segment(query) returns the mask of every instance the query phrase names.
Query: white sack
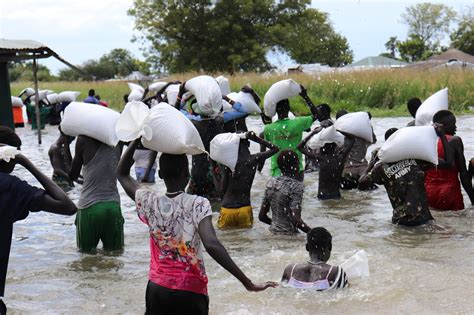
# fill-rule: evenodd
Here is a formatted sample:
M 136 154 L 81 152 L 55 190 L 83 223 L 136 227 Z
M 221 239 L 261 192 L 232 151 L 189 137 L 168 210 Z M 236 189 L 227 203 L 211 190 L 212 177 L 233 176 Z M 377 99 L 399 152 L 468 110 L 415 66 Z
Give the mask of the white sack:
M 235 133 L 223 133 L 215 136 L 210 143 L 210 158 L 217 162 L 226 166 L 231 169 L 233 173 L 237 164 L 240 141 L 245 134 L 240 135 Z
M 128 97 L 128 101 L 130 102 L 135 101 L 141 101 L 143 98 L 144 93 L 143 93 L 138 90 L 133 90 L 129 93 Z
M 296 118 L 296 116 L 291 112 L 289 112 L 288 115 L 288 119 L 292 120 Z M 277 120 L 278 122 L 278 116 L 276 115 L 272 117 L 272 123 L 276 122 Z
M 327 128 L 323 128 L 320 132 L 315 135 L 307 142 L 307 146 L 311 149 L 317 149 L 322 148 L 325 144 L 330 143 L 336 143 L 340 147 L 344 145 L 345 136 L 339 132 L 335 129 L 334 125 Z
M 273 117 L 276 113 L 276 105 L 279 101 L 293 97 L 299 95 L 301 92 L 301 87 L 298 83 L 291 79 L 287 79 L 274 83 L 269 89 L 266 93 L 264 97 L 264 109 L 265 115 L 269 117 Z
M 19 95 L 21 96 L 24 95 L 27 97 L 31 96 L 35 94 L 35 90 L 32 88 L 26 88 L 22 90 Z
M 49 90 L 39 90 L 38 93 L 38 98 L 40 101 L 46 99 L 47 95 L 49 94 Z M 32 99 L 35 100 L 35 99 L 34 95 Z
M 165 82 L 156 82 L 149 85 L 148 90 L 155 93 L 159 91 L 165 86 L 169 83 Z
M 77 98 L 80 94 L 80 92 L 76 91 L 64 91 L 58 94 L 58 96 L 57 101 L 61 103 L 64 102 L 75 102 Z
M 46 98 L 50 104 L 53 104 L 57 103 L 58 99 L 58 94 L 56 93 L 51 93 L 53 94 L 48 94 L 46 97 Z
M 249 93 L 244 92 L 240 91 L 241 92 L 235 93 L 236 92 L 230 93 L 226 96 L 228 97 L 235 102 L 237 102 L 241 103 L 244 108 L 249 114 L 254 113 L 258 114 L 261 113 L 261 109 L 255 101 L 252 95 Z
M 433 126 L 417 126 L 411 127 L 401 128 L 391 135 L 378 151 L 378 156 L 382 162 L 387 163 L 397 162 L 406 159 L 418 159 L 426 161 L 436 165 L 438 164 L 438 159 L 437 144 L 438 138 L 435 130 Z
M 175 105 L 177 97 L 179 93 L 180 84 L 172 84 L 165 89 L 164 94 L 165 94 L 167 99 L 167 103 L 173 106 Z
M 142 143 L 147 148 L 159 152 L 171 154 L 198 154 L 205 153 L 204 146 L 197 130 L 191 122 L 178 110 L 166 103 L 162 102 L 150 109 L 146 105 L 141 102 L 132 102 L 127 104 L 119 119 L 115 130 L 118 138 L 124 141 L 130 141 L 142 136 Z
M 217 82 L 214 78 L 204 75 L 200 75 L 202 76 L 195 77 L 189 80 L 185 83 L 185 88 L 191 92 L 195 97 L 197 102 L 197 106 L 194 109 L 196 113 L 208 116 L 211 116 L 219 113 L 222 107 L 222 96 L 220 88 Z
M 348 277 L 350 281 L 357 278 L 368 278 L 370 275 L 368 262 L 368 258 L 365 250 L 359 250 L 352 256 L 340 265 L 345 272 Z
M 120 117 L 119 113 L 109 108 L 81 102 L 71 102 L 66 108 L 61 123 L 61 129 L 66 135 L 73 136 L 86 135 L 110 146 L 116 146 L 119 140 L 115 133 L 115 129 L 117 121 Z
M 223 112 L 229 112 L 233 110 L 233 109 L 232 105 L 227 102 L 228 101 L 223 100 L 222 102 L 223 108 Z
M 225 77 L 221 75 L 214 79 L 217 81 L 221 91 L 222 96 L 223 95 L 227 95 L 231 92 L 229 80 Z
M 448 87 L 435 93 L 425 100 L 418 109 L 416 113 L 415 122 L 415 126 L 422 126 L 431 125 L 432 119 L 434 115 L 439 111 L 448 109 Z
M 12 107 L 23 107 L 24 105 L 24 103 L 23 103 L 21 98 L 20 97 L 12 96 L 11 95 L 11 99 Z
M 337 131 L 344 132 L 348 133 L 357 137 L 359 137 L 368 141 L 371 143 L 373 142 L 373 133 L 371 121 L 367 112 L 355 112 L 353 113 L 349 113 L 338 118 L 334 125 Z

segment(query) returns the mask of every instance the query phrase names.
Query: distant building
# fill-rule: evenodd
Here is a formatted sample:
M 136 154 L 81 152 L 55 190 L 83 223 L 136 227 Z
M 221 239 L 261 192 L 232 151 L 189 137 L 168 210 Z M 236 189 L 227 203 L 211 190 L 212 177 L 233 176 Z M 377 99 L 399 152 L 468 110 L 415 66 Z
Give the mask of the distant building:
M 317 74 L 323 73 L 332 72 L 335 70 L 328 65 L 324 65 L 319 63 L 315 63 L 313 64 L 300 64 L 288 67 L 286 73 L 289 74 L 296 73 Z
M 433 71 L 441 70 L 446 69 L 455 69 L 474 70 L 474 56 L 463 52 L 456 49 L 448 49 L 448 50 L 440 54 L 432 56 L 428 60 L 416 62 L 409 65 L 407 68 L 414 69 Z
M 123 78 L 123 80 L 130 81 L 147 81 L 153 79 L 149 76 L 145 75 L 139 71 L 132 71 L 129 75 Z
M 367 57 L 360 60 L 344 67 L 343 70 L 368 70 L 377 69 L 398 68 L 404 67 L 408 64 L 402 61 L 389 58 L 381 56 L 373 56 L 371 57 Z

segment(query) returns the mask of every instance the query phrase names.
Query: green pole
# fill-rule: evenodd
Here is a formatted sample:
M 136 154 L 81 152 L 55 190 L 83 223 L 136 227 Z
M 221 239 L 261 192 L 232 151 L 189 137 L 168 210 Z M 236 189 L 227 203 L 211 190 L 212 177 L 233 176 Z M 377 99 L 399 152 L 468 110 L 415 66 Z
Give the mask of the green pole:
M 12 108 L 11 99 L 11 95 L 9 78 L 7 62 L 0 62 L 0 125 L 9 127 L 14 129 L 14 124 Z

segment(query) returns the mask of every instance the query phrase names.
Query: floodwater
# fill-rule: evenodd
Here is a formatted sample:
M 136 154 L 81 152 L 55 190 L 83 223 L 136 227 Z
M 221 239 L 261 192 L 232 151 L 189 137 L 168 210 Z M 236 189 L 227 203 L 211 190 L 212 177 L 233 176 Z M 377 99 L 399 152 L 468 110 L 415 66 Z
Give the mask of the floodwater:
M 392 209 L 383 187 L 371 192 L 343 191 L 341 200 L 320 202 L 317 198 L 318 174 L 313 172 L 305 177 L 306 186 L 302 217 L 311 227 L 324 226 L 333 234 L 333 251 L 330 263 L 339 264 L 359 249 L 365 249 L 368 255 L 371 275 L 369 279 L 352 283 L 350 288 L 338 291 L 324 292 L 303 291 L 279 287 L 260 293 L 248 293 L 241 284 L 206 254 L 205 261 L 209 280 L 210 314 L 338 314 L 342 313 L 361 314 L 468 314 L 474 307 L 474 244 L 473 211 L 466 194 L 464 200 L 469 209 L 454 213 L 432 212 L 438 224 L 445 228 L 422 227 L 410 228 L 395 226 L 390 223 Z M 25 220 L 15 224 L 5 300 L 12 313 L 122 313 L 139 314 L 144 312 L 144 298 L 149 263 L 148 230 L 137 218 L 133 203 L 120 188 L 122 199 L 121 203 L 125 221 L 125 249 L 123 254 L 110 255 L 101 251 L 94 255 L 79 253 L 76 248 L 74 218 L 42 213 L 33 213 Z M 277 237 L 270 234 L 267 226 L 257 220 L 251 230 L 217 231 L 218 236 L 233 258 L 249 277 L 256 282 L 270 280 L 279 281 L 284 268 L 289 263 L 307 261 L 303 234 L 293 237 Z M 36 135 L 28 128 L 17 129 L 24 143 L 23 152 L 46 174 L 52 174 L 46 151 L 59 133 L 55 127 L 46 127 L 42 146 L 36 145 Z M 463 137 L 467 159 L 474 156 L 474 117 L 463 116 L 458 119 L 458 134 Z M 257 174 L 252 191 L 254 217 L 258 219 L 258 210 L 268 176 L 268 161 L 262 174 Z M 408 121 L 407 117 L 374 119 L 375 132 L 380 142 L 387 127 L 403 127 Z M 15 174 L 34 184 L 38 183 L 19 166 Z M 248 122 L 249 128 L 259 132 L 262 127 L 258 119 L 250 118 Z M 78 201 L 79 191 L 77 187 L 70 194 L 74 201 Z M 153 186 L 164 193 L 163 181 L 159 181 Z M 255 152 L 259 149 L 253 143 L 251 151 Z M 217 221 L 217 212 L 212 220 Z

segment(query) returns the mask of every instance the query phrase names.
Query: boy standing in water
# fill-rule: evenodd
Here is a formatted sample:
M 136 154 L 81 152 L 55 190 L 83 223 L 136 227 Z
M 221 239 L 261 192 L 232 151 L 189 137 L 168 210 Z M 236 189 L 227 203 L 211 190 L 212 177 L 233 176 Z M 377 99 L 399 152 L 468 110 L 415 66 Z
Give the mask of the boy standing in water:
M 14 222 L 22 220 L 28 216 L 30 211 L 33 212 L 43 211 L 65 215 L 73 215 L 77 210 L 75 205 L 59 187 L 36 168 L 31 161 L 21 154 L 8 154 L 9 150 L 20 149 L 21 141 L 19 137 L 9 128 L 0 126 L 0 314 L 6 314 L 7 309 L 3 301 L 6 277 Z M 14 169 L 16 165 L 21 165 L 35 177 L 44 188 L 42 189 L 32 186 L 16 177 L 10 174 Z
M 332 249 L 332 236 L 324 227 L 318 227 L 310 230 L 307 234 L 307 238 L 306 249 L 309 253 L 310 260 L 304 263 L 298 264 L 289 264 L 285 269 L 282 278 L 282 282 L 286 282 L 289 287 L 300 289 L 310 289 L 319 291 L 323 291 L 332 289 L 343 288 L 349 286 L 347 275 L 341 267 L 329 265 L 327 262 L 330 257 Z
M 118 178 L 128 196 L 135 201 L 139 218 L 149 227 L 151 260 L 150 265 L 149 280 L 146 292 L 146 314 L 208 314 L 209 300 L 207 293 L 207 284 L 208 280 L 204 267 L 201 240 L 210 256 L 240 281 L 248 291 L 261 291 L 277 285 L 276 283 L 254 284 L 238 267 L 230 257 L 216 236 L 212 223 L 212 215 L 210 203 L 207 199 L 195 195 L 191 195 L 184 192 L 189 180 L 188 160 L 186 155 L 172 155 L 163 153 L 159 160 L 159 176 L 164 180 L 167 191 L 164 196 L 155 191 L 141 188 L 138 182 L 130 176 L 130 169 L 133 163 L 133 153 L 137 146 L 139 138 L 128 147 L 119 164 L 118 171 Z
M 353 136 L 345 134 L 344 146 L 340 147 L 334 142 L 325 144 L 318 153 L 310 149 L 306 146 L 307 142 L 319 131 L 313 130 L 298 146 L 298 150 L 299 150 L 306 155 L 318 158 L 320 168 L 319 175 L 318 198 L 323 200 L 332 199 L 338 199 L 341 197 L 340 192 L 340 187 L 343 169 L 346 158 L 353 146 L 355 141 Z
M 440 161 L 447 160 L 455 161 L 453 163 L 441 164 L 435 168 L 431 168 L 426 172 L 425 185 L 429 206 L 438 210 L 460 210 L 464 209 L 464 204 L 461 189 L 460 181 L 472 204 L 474 204 L 474 193 L 472 185 L 472 178 L 469 174 L 464 155 L 464 147 L 462 139 L 456 135 L 456 118 L 449 110 L 441 110 L 434 115 L 433 122 L 443 125 L 448 143 L 449 150 L 446 150 L 441 136 L 438 142 L 438 154 Z
M 270 225 L 269 230 L 274 234 L 294 235 L 298 233 L 298 229 L 306 233 L 311 229 L 301 218 L 302 202 L 304 189 L 304 185 L 299 178 L 300 173 L 298 156 L 293 150 L 282 150 L 278 156 L 277 162 L 282 174 L 281 176 L 272 178 L 268 181 L 264 197 L 259 214 L 259 220 L 264 223 Z M 271 209 L 272 214 L 272 218 L 267 217 Z
M 384 185 L 393 208 L 392 223 L 408 226 L 416 226 L 428 223 L 433 218 L 430 212 L 426 196 L 424 181 L 425 175 L 424 171 L 428 166 L 429 163 L 423 161 L 412 159 L 407 159 L 392 163 L 384 163 L 379 161 L 377 154 L 379 150 L 374 150 L 371 161 L 359 181 L 361 184 L 370 185 L 372 182 Z M 435 125 L 435 129 L 439 137 L 442 139 L 443 145 L 446 149 L 447 143 L 442 126 Z M 398 129 L 392 128 L 385 133 L 385 141 Z M 448 160 L 447 163 L 453 163 Z
M 233 174 L 227 166 L 222 169 L 221 179 L 214 170 L 213 173 L 216 187 L 219 193 L 223 195 L 222 204 L 218 221 L 218 228 L 251 228 L 253 224 L 253 216 L 250 198 L 251 189 L 258 164 L 267 159 L 278 152 L 278 147 L 271 143 L 260 138 L 252 131 L 246 133 L 246 140 L 241 140 L 239 146 L 238 159 Z M 264 146 L 270 150 L 255 154 L 251 154 L 249 148 L 249 139 Z M 215 162 L 211 160 L 211 164 L 215 171 L 216 167 Z
M 124 220 L 121 212 L 120 203 L 120 198 L 117 187 L 117 179 L 116 170 L 120 157 L 122 149 L 122 144 L 112 147 L 92 138 L 85 136 L 77 137 L 75 153 L 69 177 L 72 180 L 76 180 L 82 170 L 84 180 L 78 205 L 79 210 L 76 217 L 77 244 L 80 250 L 84 252 L 90 252 L 95 250 L 100 240 L 102 240 L 104 250 L 122 250 L 124 241 L 123 230 L 123 226 Z

